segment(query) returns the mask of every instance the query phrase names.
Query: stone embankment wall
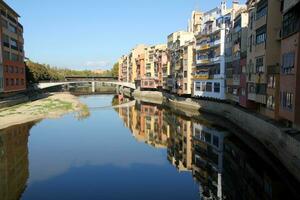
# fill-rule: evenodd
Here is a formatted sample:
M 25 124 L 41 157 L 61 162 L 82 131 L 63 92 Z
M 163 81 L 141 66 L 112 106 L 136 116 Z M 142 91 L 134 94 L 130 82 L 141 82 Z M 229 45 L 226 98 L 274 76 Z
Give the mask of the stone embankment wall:
M 19 96 L 15 98 L 8 99 L 1 101 L 0 102 L 0 109 L 3 108 L 12 106 L 27 102 L 29 101 L 29 97 L 27 96 L 21 95 L 23 96 Z
M 139 100 L 150 103 L 162 104 L 163 102 L 163 98 L 164 100 L 163 94 L 161 92 L 153 91 L 145 91 L 135 90 L 132 94 L 133 97 L 137 100 Z

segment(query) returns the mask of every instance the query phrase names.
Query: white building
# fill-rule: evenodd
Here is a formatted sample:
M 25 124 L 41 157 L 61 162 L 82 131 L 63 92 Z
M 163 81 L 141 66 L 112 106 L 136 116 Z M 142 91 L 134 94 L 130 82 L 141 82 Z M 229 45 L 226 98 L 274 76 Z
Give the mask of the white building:
M 196 37 L 196 65 L 194 71 L 193 97 L 198 97 L 212 98 L 216 99 L 225 100 L 225 37 L 227 33 L 231 26 L 232 12 L 240 7 L 234 2 L 233 8 L 227 9 L 226 4 L 223 0 L 221 6 L 213 9 L 203 14 L 203 25 L 201 31 Z

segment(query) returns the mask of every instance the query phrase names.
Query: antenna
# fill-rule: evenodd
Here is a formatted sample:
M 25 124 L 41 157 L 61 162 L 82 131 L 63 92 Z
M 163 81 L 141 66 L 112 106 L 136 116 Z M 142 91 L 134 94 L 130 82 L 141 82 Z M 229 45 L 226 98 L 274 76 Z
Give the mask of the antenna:
M 195 0 L 195 5 L 194 10 L 196 11 L 200 11 L 200 4 L 199 0 Z

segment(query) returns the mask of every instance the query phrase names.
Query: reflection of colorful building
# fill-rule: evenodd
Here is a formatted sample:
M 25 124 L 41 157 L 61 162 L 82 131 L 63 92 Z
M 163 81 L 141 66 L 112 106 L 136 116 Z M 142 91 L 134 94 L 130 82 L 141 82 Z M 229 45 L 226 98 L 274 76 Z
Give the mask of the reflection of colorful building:
M 170 136 L 168 140 L 168 158 L 169 162 L 173 165 L 180 171 L 190 171 L 192 168 L 192 134 L 192 130 L 191 121 L 182 118 L 168 113 L 168 116 L 166 116 L 166 120 L 167 120 L 170 126 L 171 131 L 170 132 Z
M 239 140 L 235 137 L 227 137 L 224 142 L 224 171 L 223 180 L 225 184 L 223 184 L 223 193 L 226 199 L 231 199 L 235 200 L 246 199 L 252 200 L 263 199 L 294 199 L 291 194 L 287 192 L 287 189 L 282 180 L 279 179 L 277 174 L 274 171 L 272 167 L 267 164 L 256 154 L 244 144 Z
M 32 125 L 25 124 L 27 125 L 20 125 L 0 131 L 0 200 L 14 200 L 19 198 L 25 189 L 27 180 L 29 175 L 28 162 L 28 141 L 29 131 Z
M 126 107 L 122 107 L 117 109 L 120 117 L 124 120 L 125 126 L 129 128 L 136 139 L 140 142 L 144 142 L 156 148 L 167 148 L 167 140 L 169 136 L 169 129 L 164 127 L 163 126 L 163 110 L 159 109 L 157 105 L 147 104 L 142 104 L 137 104 L 136 106 Z
M 201 191 L 203 197 L 217 199 L 222 199 L 222 184 L 223 162 L 224 139 L 229 133 L 222 131 L 220 131 L 214 128 L 211 128 L 195 123 L 193 125 L 193 175 L 200 184 L 202 188 Z

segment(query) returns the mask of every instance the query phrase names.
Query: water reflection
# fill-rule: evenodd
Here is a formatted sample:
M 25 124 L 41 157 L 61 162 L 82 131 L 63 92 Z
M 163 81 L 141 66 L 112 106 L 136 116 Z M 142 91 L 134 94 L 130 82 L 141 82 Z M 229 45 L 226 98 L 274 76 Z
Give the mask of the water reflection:
M 164 109 L 159 105 L 144 103 L 140 103 L 133 107 L 115 109 L 124 122 L 125 126 L 129 128 L 137 141 L 143 142 L 156 148 L 167 148 L 167 160 L 180 172 L 189 171 L 192 173 L 194 180 L 198 183 L 200 199 L 231 199 L 235 200 L 246 199 L 299 199 L 298 185 L 294 185 L 294 188 L 289 188 L 275 171 L 275 170 L 250 148 L 229 131 L 219 127 L 214 122 L 203 120 L 201 122 L 184 116 L 176 115 L 172 112 Z M 122 96 L 118 96 L 113 100 L 123 103 L 129 100 Z
M 19 198 L 26 187 L 26 183 L 29 176 L 28 145 L 27 147 L 28 142 L 29 132 L 34 123 L 30 123 L 28 124 L 20 125 L 10 128 L 4 130 L 0 130 L 0 200 L 14 200 Z
M 299 199 L 298 184 L 289 184 L 289 178 L 285 179 L 271 164 L 267 162 L 254 152 L 250 145 L 246 144 L 228 130 L 221 127 L 217 118 L 204 115 L 198 119 L 191 118 L 174 112 L 159 105 L 139 102 L 132 106 L 132 100 L 120 95 L 113 97 L 109 95 L 82 96 L 81 100 L 90 108 L 105 107 L 110 104 L 114 106 L 109 109 L 90 109 L 90 113 L 83 122 L 76 120 L 72 114 L 53 120 L 44 120 L 32 129 L 33 123 L 15 126 L 4 130 L 0 130 L 0 199 L 7 200 L 30 199 L 135 199 L 230 199 L 234 200 L 247 199 L 255 200 L 260 199 Z M 283 175 L 286 169 L 279 168 Z

